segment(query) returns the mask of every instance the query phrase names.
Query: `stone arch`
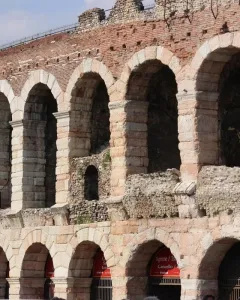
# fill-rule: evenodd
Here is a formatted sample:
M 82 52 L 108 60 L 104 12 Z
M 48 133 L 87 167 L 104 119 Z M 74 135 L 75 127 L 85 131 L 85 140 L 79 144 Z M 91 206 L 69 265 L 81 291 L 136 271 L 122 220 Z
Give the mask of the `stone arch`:
M 56 190 L 56 175 L 57 153 L 57 121 L 54 114 L 58 112 L 58 97 L 60 96 L 61 92 L 57 82 L 51 74 L 38 72 L 33 72 L 23 89 L 24 93 L 28 92 L 24 107 L 23 134 L 23 149 L 26 153 L 26 158 L 23 163 L 23 167 L 24 177 L 29 178 L 26 182 L 27 188 L 23 189 L 23 198 L 27 198 L 29 200 L 23 202 L 23 207 L 28 208 L 50 207 L 55 204 Z M 53 81 L 52 86 L 49 82 L 50 77 Z M 46 76 L 48 80 L 47 83 L 42 83 L 46 81 Z
M 126 296 L 133 299 L 137 299 L 144 298 L 147 292 L 148 270 L 149 263 L 156 252 L 162 245 L 170 249 L 178 264 L 179 268 L 181 268 L 181 263 L 180 258 L 179 247 L 176 241 L 171 238 L 169 233 L 159 228 L 155 229 L 154 228 L 150 228 L 139 234 L 125 247 L 123 254 L 123 258 L 120 262 L 120 266 L 125 266 L 126 271 L 126 275 L 128 278 L 127 283 L 127 287 Z
M 190 64 L 191 70 L 191 76 L 192 82 L 190 90 L 215 92 L 219 91 L 217 85 L 221 71 L 224 67 L 225 63 L 229 61 L 233 54 L 239 51 L 240 47 L 240 32 L 234 32 L 232 33 L 228 33 L 216 36 L 204 42 L 202 46 L 198 49 Z M 210 83 L 207 84 L 209 79 L 211 79 Z M 201 78 L 204 81 L 201 84 Z
M 218 270 L 222 260 L 228 251 L 235 243 L 239 242 L 240 241 L 236 238 L 230 237 L 224 237 L 226 238 L 217 239 L 216 241 L 212 241 L 211 245 L 205 250 L 200 261 L 200 263 L 198 273 L 198 277 L 199 279 L 210 280 L 217 280 L 218 274 Z
M 27 248 L 23 258 L 21 269 L 20 286 L 20 294 L 19 292 L 20 299 L 33 298 L 37 296 L 39 298 L 45 298 L 46 288 L 50 289 L 49 288 L 50 279 L 54 274 L 54 266 L 52 258 L 48 249 L 44 244 L 37 242 L 38 243 L 33 243 Z M 47 274 L 47 267 L 49 264 L 51 267 L 51 275 Z
M 12 143 L 11 144 L 12 137 L 12 133 L 11 122 L 13 118 L 13 109 L 14 109 L 12 104 L 14 101 L 15 96 L 12 88 L 8 81 L 4 80 L 0 80 L 0 104 L 1 108 L 0 113 L 0 117 L 1 121 L 0 126 L 1 135 L 0 133 L 1 143 L 1 158 L 0 167 L 1 171 L 0 180 L 0 192 L 1 194 L 0 209 L 5 209 L 11 207 L 11 179 Z
M 198 168 L 204 165 L 213 165 L 226 164 L 223 155 L 222 147 L 223 135 L 222 124 L 224 116 L 220 111 L 222 88 L 227 82 L 227 78 L 222 85 L 220 80 L 227 66 L 236 56 L 240 57 L 240 32 L 234 32 L 218 35 L 204 42 L 202 46 L 197 51 L 189 66 L 186 68 L 188 75 L 179 82 L 179 98 L 188 98 L 190 103 L 195 100 L 197 104 L 195 105 L 196 109 L 193 117 L 195 121 L 189 119 L 185 121 L 186 117 L 182 117 L 181 128 L 183 131 L 184 121 L 191 122 L 191 129 L 196 131 L 196 139 L 198 142 L 198 148 L 202 150 L 198 154 L 194 153 L 191 162 L 193 166 L 193 159 Z
M 106 235 L 94 228 L 87 228 L 78 230 L 75 235 L 76 237 L 71 238 L 70 244 L 72 247 L 72 252 L 71 259 L 69 263 L 68 273 L 68 277 L 71 278 L 71 290 L 70 297 L 74 298 L 82 293 L 84 287 L 84 293 L 90 294 L 93 279 L 92 275 L 93 265 L 94 258 L 98 251 L 102 251 L 104 257 L 106 262 L 107 267 L 111 269 L 115 263 L 114 255 L 109 246 Z
M 126 65 L 124 70 L 119 80 L 120 84 L 116 85 L 119 89 L 117 92 L 121 93 L 121 98 L 125 99 L 126 137 L 127 150 L 126 150 L 128 174 L 149 173 L 153 173 L 167 170 L 173 168 L 180 169 L 181 159 L 178 144 L 178 105 L 176 96 L 178 89 L 176 78 L 176 74 L 180 71 L 181 67 L 178 58 L 170 51 L 160 46 L 153 46 L 145 48 L 133 55 Z M 170 148 L 171 153 L 167 153 Z
M 53 259 L 54 266 L 55 266 L 55 262 L 54 257 L 56 255 L 57 251 L 54 245 L 54 239 L 49 235 L 47 233 L 40 229 L 36 229 L 28 233 L 24 238 L 19 249 L 19 254 L 17 258 L 17 262 L 16 266 L 21 270 L 21 268 L 26 251 L 31 245 L 36 244 L 40 244 L 44 245 L 49 252 L 51 256 Z M 19 276 L 20 278 L 20 273 Z
M 61 106 L 61 104 L 64 100 L 64 94 L 55 76 L 52 74 L 44 70 L 34 70 L 36 71 L 31 71 L 28 78 L 23 87 L 20 96 L 22 100 L 23 98 L 24 104 L 30 92 L 34 86 L 40 83 L 47 86 L 56 100 L 59 107 Z
M 14 101 L 16 96 L 15 95 L 12 87 L 8 81 L 6 80 L 0 80 L 0 93 L 2 93 L 7 99 L 9 103 L 12 115 L 17 109 L 17 107 L 15 105 Z
M 0 287 L 1 285 L 0 293 L 0 297 L 1 299 L 5 299 L 5 297 L 8 297 L 9 293 L 9 285 L 6 279 L 9 278 L 9 263 L 10 265 L 8 258 L 7 260 L 6 254 L 2 248 L 1 246 L 0 248 Z
M 151 60 L 157 60 L 161 62 L 163 64 L 169 66 L 169 67 L 174 73 L 176 77 L 178 73 L 179 73 L 182 67 L 181 66 L 179 58 L 174 55 L 174 53 L 169 50 L 168 49 L 161 46 L 149 46 L 135 53 L 125 65 L 120 77 L 119 81 L 117 85 L 117 89 L 118 93 L 122 93 L 122 99 L 125 99 L 124 95 L 125 96 L 127 92 L 127 85 L 130 77 L 133 70 L 137 68 L 139 65 Z
M 176 259 L 179 266 L 181 267 L 182 263 L 180 257 L 180 252 L 178 243 L 172 238 L 168 232 L 162 229 L 158 228 L 154 229 L 155 228 L 150 228 L 148 229 L 147 229 L 141 233 L 137 234 L 133 240 L 126 246 L 123 252 L 123 259 L 119 262 L 123 266 L 127 266 L 141 245 L 148 243 L 152 241 L 157 241 L 163 244 L 170 249 L 172 253 Z
M 200 289 L 201 295 L 198 296 L 203 296 L 211 294 L 217 297 L 219 284 L 218 281 L 219 272 L 219 268 L 224 258 L 228 252 L 235 244 L 239 242 L 238 238 L 230 237 L 224 237 L 211 242 L 208 248 L 202 254 L 199 266 L 198 271 L 197 277 L 201 283 L 202 288 Z
M 5 235 L 1 234 L 0 235 L 0 243 L 1 247 L 5 254 L 8 261 L 10 262 L 13 257 L 13 253 L 12 248 L 10 241 Z M 11 267 L 11 264 L 10 265 Z
M 110 138 L 110 114 L 108 105 L 109 103 L 109 97 L 114 81 L 113 75 L 103 63 L 93 59 L 85 59 L 74 71 L 68 83 L 66 91 L 66 102 L 70 109 L 70 132 L 74 132 L 69 143 L 69 152 L 70 157 L 85 157 L 100 153 L 109 146 Z
M 108 91 L 109 96 L 111 93 L 111 88 L 115 82 L 114 78 L 111 72 L 105 64 L 95 59 L 87 58 L 89 59 L 84 59 L 81 63 L 73 72 L 70 78 L 66 89 L 66 93 L 67 97 L 68 97 L 67 102 L 71 103 L 71 94 L 73 90 L 78 79 L 84 75 L 82 74 L 91 73 L 97 73 L 104 81 Z
M 79 229 L 75 234 L 76 237 L 74 237 L 70 240 L 69 245 L 71 245 L 72 252 L 71 253 L 71 257 L 79 244 L 83 242 L 91 242 L 100 247 L 104 254 L 107 264 L 109 268 L 113 267 L 116 263 L 114 254 L 109 244 L 109 242 L 106 234 L 95 228 L 85 228 L 83 229 Z

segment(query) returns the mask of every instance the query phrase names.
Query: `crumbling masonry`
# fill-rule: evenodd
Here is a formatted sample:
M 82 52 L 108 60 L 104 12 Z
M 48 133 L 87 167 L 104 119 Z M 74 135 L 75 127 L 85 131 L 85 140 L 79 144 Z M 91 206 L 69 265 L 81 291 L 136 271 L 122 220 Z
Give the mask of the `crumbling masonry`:
M 240 6 L 237 0 L 216 0 L 165 1 L 157 0 L 154 7 L 146 9 L 140 0 L 118 0 L 107 18 L 103 9 L 96 8 L 79 15 L 79 27 L 74 31 L 56 34 L 0 51 L 0 197 L 0 298 L 19 299 L 44 299 L 45 271 L 46 260 L 52 259 L 54 271 L 53 283 L 55 296 L 70 300 L 90 300 L 93 282 L 93 260 L 100 247 L 111 273 L 112 299 L 142 300 L 149 292 L 149 264 L 157 250 L 164 245 L 175 257 L 180 273 L 179 295 L 172 299 L 199 300 L 209 294 L 216 296 L 223 294 L 221 279 L 224 274 L 225 259 L 231 259 L 240 239 L 240 24 Z M 235 277 L 240 279 L 240 272 Z

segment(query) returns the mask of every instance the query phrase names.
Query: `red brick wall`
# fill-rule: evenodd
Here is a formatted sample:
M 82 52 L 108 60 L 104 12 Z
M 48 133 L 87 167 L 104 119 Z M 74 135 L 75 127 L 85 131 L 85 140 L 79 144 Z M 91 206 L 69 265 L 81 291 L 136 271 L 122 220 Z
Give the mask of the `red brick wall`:
M 16 94 L 19 94 L 22 87 L 27 77 L 28 71 L 36 69 L 44 69 L 56 76 L 57 80 L 64 91 L 71 74 L 76 67 L 86 57 L 93 57 L 104 62 L 104 63 L 112 72 L 114 76 L 118 78 L 125 64 L 134 53 L 148 46 L 155 45 L 161 45 L 172 51 L 180 59 L 183 66 L 191 60 L 197 49 L 205 40 L 210 38 L 217 34 L 220 34 L 223 24 L 227 24 L 229 31 L 235 31 L 240 29 L 240 8 L 239 4 L 234 4 L 228 7 L 220 8 L 216 19 L 210 9 L 198 12 L 188 18 L 181 17 L 169 20 L 167 25 L 165 21 L 137 21 L 132 23 L 108 25 L 89 31 L 70 34 L 60 34 L 44 38 L 25 45 L 6 50 L 0 51 L 0 78 L 9 80 Z

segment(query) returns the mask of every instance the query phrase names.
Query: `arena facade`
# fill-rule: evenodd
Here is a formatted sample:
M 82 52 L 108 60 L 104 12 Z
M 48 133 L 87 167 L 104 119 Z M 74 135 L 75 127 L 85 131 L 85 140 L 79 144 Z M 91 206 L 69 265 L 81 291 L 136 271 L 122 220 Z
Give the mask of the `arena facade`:
M 3 49 L 0 53 L 0 95 L 1 111 L 0 184 L 1 188 L 0 235 L 0 299 L 49 299 L 54 295 L 67 300 L 142 300 L 149 295 L 156 295 L 162 300 L 201 300 L 208 294 L 223 300 L 237 300 L 240 296 L 240 204 L 240 146 L 240 3 L 236 0 L 156 0 L 154 7 L 146 8 L 140 0 L 118 0 L 106 18 L 104 10 L 96 8 L 83 13 L 76 28 Z

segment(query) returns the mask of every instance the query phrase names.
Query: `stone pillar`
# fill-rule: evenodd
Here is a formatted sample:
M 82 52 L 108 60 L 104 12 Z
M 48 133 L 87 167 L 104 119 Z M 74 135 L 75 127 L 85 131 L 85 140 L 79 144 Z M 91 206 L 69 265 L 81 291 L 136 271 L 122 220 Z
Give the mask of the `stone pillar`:
M 20 298 L 20 290 L 21 286 L 20 282 L 20 278 L 9 278 L 7 279 L 10 287 L 9 292 L 9 299 L 12 300 L 19 300 Z
M 127 292 L 127 277 L 112 277 L 112 299 L 128 299 Z
M 54 296 L 64 299 L 69 299 L 68 296 L 68 291 L 71 286 L 71 279 L 70 281 L 66 278 L 52 278 L 52 280 L 54 284 Z
M 12 197 L 11 208 L 14 210 L 19 210 L 23 208 L 38 208 L 45 207 L 45 162 L 46 164 L 45 155 L 45 133 L 46 121 L 33 121 L 29 120 L 25 121 L 19 120 L 21 121 L 10 122 L 13 128 L 12 137 Z
M 147 121 L 148 103 L 143 101 L 120 101 L 116 102 L 109 103 L 110 110 L 111 132 L 111 153 L 112 163 L 111 186 L 111 196 L 120 196 L 125 194 L 125 188 L 126 178 L 128 174 L 146 173 L 148 165 L 147 138 Z
M 56 179 L 56 205 L 62 205 L 68 203 L 69 197 L 70 197 L 69 193 L 70 183 L 70 153 L 71 145 L 70 141 L 71 137 L 70 130 L 70 112 L 65 112 L 57 113 L 53 113 L 57 120 L 57 156 Z
M 178 123 L 179 137 L 179 145 L 181 156 L 182 165 L 181 166 L 181 174 L 183 181 L 189 181 L 196 180 L 199 171 L 203 165 L 208 165 L 218 164 L 219 155 L 218 144 L 218 122 L 217 101 L 218 95 L 217 93 L 203 92 L 197 92 L 193 93 L 178 95 L 178 103 L 179 119 Z
M 213 295 L 216 299 L 218 295 L 218 281 L 216 280 L 210 280 L 190 279 L 181 279 L 181 300 L 202 300 L 204 296 L 209 295 Z
M 23 153 L 23 134 L 24 128 L 22 119 L 18 121 L 10 122 L 11 125 L 13 129 L 12 132 L 12 170 L 11 177 L 12 189 L 11 208 L 14 210 L 19 210 L 23 208 L 23 200 L 24 198 L 23 185 L 28 180 L 24 180 L 23 175 L 23 160 L 24 162 Z

